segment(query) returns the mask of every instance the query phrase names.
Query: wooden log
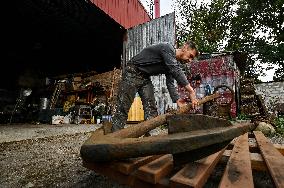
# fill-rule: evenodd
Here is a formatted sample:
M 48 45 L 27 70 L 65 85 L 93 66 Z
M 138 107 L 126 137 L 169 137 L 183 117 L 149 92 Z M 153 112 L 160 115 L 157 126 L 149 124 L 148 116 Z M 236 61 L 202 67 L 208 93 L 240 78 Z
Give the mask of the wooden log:
M 174 154 L 179 153 L 186 152 L 207 146 L 214 144 L 223 142 L 228 141 L 253 129 L 254 129 L 255 125 L 250 123 L 236 125 L 227 127 L 219 127 L 214 129 L 193 131 L 191 132 L 179 133 L 163 136 L 154 136 L 142 138 L 127 138 L 123 139 L 110 137 L 111 134 L 102 136 L 98 136 L 92 140 L 87 140 L 81 148 L 81 155 L 84 161 L 92 162 L 111 161 L 111 160 L 128 158 L 146 156 L 150 155 L 169 154 Z
M 137 171 L 135 175 L 137 177 L 141 180 L 154 184 L 155 184 L 161 180 L 161 179 L 172 171 L 173 167 L 173 159 L 172 155 L 168 154 L 167 155 L 163 155 L 163 156 L 145 165 L 140 167 Z
M 168 115 L 172 115 L 169 113 L 165 113 L 167 114 L 160 115 L 156 117 L 140 123 L 135 126 L 132 126 L 115 132 L 110 135 L 114 137 L 125 138 L 137 138 L 143 135 L 153 129 L 161 125 L 166 124 L 166 119 Z M 199 105 L 203 104 L 214 99 L 219 97 L 221 95 L 217 94 L 214 94 L 209 96 L 202 98 L 204 99 L 199 100 Z M 193 105 L 189 104 L 179 109 L 176 113 L 177 114 L 183 114 L 191 110 Z
M 222 156 L 223 153 L 225 149 L 222 150 L 205 158 L 195 162 L 191 162 L 189 163 L 172 177 L 170 180 L 170 187 L 173 188 L 180 187 L 178 188 L 185 187 L 194 187 L 199 188 L 203 187 L 214 168 Z
M 247 133 L 237 138 L 235 144 L 228 162 L 224 173 L 219 186 L 220 188 L 227 187 L 244 187 L 248 188 L 250 187 L 254 187 L 253 183 L 253 179 L 250 159 L 248 141 L 248 135 Z
M 259 147 L 263 158 L 264 158 L 265 161 L 271 176 L 274 182 L 275 186 L 280 188 L 284 187 L 284 158 L 282 154 L 275 148 L 274 148 L 273 144 L 269 141 L 267 139 L 263 134 L 262 132 L 258 131 L 254 131 L 254 134 Z
M 183 114 L 181 115 L 171 115 L 167 117 L 168 131 L 169 134 L 179 133 L 184 132 L 188 132 L 203 129 L 209 129 L 219 127 L 226 127 L 234 125 L 229 121 L 228 120 L 201 114 Z

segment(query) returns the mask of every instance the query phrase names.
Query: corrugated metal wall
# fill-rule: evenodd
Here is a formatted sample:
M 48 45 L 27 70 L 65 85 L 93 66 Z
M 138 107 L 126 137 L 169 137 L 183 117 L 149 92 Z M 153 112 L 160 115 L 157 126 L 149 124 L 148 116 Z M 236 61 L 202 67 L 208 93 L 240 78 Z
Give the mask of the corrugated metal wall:
M 139 0 L 91 0 L 91 2 L 95 4 L 97 6 L 121 25 L 126 29 L 146 22 L 151 20 L 145 9 Z
M 164 16 L 153 20 L 144 24 L 139 25 L 128 30 L 128 40 L 124 43 L 123 62 L 123 70 L 127 62 L 127 61 L 138 53 L 144 48 L 152 44 L 163 42 L 168 42 L 174 45 L 176 40 L 175 33 L 175 16 L 173 12 L 169 14 Z M 168 92 L 166 85 L 166 80 L 164 75 L 157 76 L 152 76 L 151 79 L 153 83 L 155 90 L 155 96 L 156 102 L 158 109 L 158 114 L 164 114 L 168 108 L 175 108 L 177 107 L 173 104 Z

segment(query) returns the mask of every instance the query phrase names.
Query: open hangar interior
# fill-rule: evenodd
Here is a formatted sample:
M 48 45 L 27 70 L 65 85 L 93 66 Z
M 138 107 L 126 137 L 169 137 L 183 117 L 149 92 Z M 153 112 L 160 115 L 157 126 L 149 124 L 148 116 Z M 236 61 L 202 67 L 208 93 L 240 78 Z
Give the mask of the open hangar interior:
M 123 36 L 126 30 L 100 9 L 92 3 L 82 0 L 72 0 L 68 1 L 60 0 L 51 1 L 47 0 L 29 0 L 23 1 L 18 0 L 14 1 L 4 1 L 5 13 L 5 18 L 2 23 L 2 32 L 5 32 L 1 35 L 2 47 L 2 61 L 0 89 L 16 90 L 20 87 L 24 87 L 35 88 L 42 84 L 39 80 L 64 74 L 70 74 L 84 72 L 95 71 L 99 73 L 111 70 L 115 67 L 119 67 L 121 62 L 121 57 L 123 45 Z
M 5 114 L 12 117 L 10 114 L 15 112 L 23 90 L 29 89 L 33 94 L 29 97 L 33 104 L 39 104 L 40 97 L 47 97 L 51 98 L 54 89 L 48 87 L 48 82 L 54 83 L 61 75 L 67 75 L 71 77 L 78 74 L 85 73 L 98 74 L 113 70 L 115 68 L 120 68 L 123 49 L 123 38 L 127 30 L 93 3 L 89 1 L 79 0 L 72 0 L 68 1 L 62 0 L 29 0 L 23 1 L 17 0 L 15 1 L 4 1 L 2 7 L 5 17 L 2 17 L 1 51 L 2 65 L 0 76 L 0 93 L 1 115 Z M 8 118 L 5 116 L 1 123 L 6 122 Z

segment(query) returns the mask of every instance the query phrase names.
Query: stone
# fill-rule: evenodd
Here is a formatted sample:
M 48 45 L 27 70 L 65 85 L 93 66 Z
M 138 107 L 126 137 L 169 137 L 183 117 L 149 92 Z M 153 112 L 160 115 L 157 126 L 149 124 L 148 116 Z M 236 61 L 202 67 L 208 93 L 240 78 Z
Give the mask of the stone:
M 30 182 L 23 187 L 27 188 L 31 188 L 34 187 L 34 184 Z
M 268 135 L 275 134 L 276 132 L 274 128 L 271 124 L 263 122 L 260 122 L 256 129 L 256 131 L 261 131 L 264 135 Z

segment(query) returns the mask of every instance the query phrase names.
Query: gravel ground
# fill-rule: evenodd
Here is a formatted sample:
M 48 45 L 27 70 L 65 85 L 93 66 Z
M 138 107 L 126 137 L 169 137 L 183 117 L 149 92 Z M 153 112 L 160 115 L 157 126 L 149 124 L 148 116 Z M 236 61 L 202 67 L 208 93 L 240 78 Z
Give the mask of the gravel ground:
M 73 134 L 64 134 L 45 137 L 43 138 L 38 135 L 39 138 L 35 138 L 12 142 L 4 142 L 0 143 L 0 168 L 2 171 L 0 174 L 0 188 L 12 187 L 10 188 L 19 187 L 83 187 L 106 188 L 126 188 L 113 181 L 92 171 L 87 169 L 82 166 L 82 161 L 79 154 L 80 148 L 86 139 L 90 137 L 91 132 L 84 133 L 80 132 Z M 35 134 L 32 133 L 30 136 Z
M 42 124 L 14 124 L 8 125 L 4 124 L 6 125 L 0 125 L 0 143 L 7 142 L 22 141 L 20 140 L 33 139 L 42 138 L 61 135 L 72 135 L 78 133 L 84 133 L 94 131 L 102 125 L 92 124 L 79 124 L 81 125 L 73 124 L 62 124 L 58 125 Z
M 270 137 L 267 138 L 269 139 L 271 143 L 276 144 L 280 144 L 284 145 L 284 137 L 280 135 L 274 135 Z
M 127 188 L 119 184 L 82 166 L 82 161 L 79 152 L 81 147 L 85 140 L 89 138 L 92 132 L 101 126 L 93 125 L 75 125 L 61 126 L 29 125 L 15 126 L 0 126 L 0 168 L 2 171 L 0 174 L 0 188 L 12 187 L 10 188 L 19 187 L 81 187 L 108 188 Z M 260 172 L 254 172 L 256 187 L 271 187 L 271 180 L 269 176 Z M 221 177 L 223 166 L 217 166 L 213 174 L 209 179 L 205 187 L 214 187 Z M 275 136 L 270 139 L 272 143 L 283 143 L 283 137 Z M 154 129 L 150 135 L 154 135 L 168 132 L 165 130 Z

